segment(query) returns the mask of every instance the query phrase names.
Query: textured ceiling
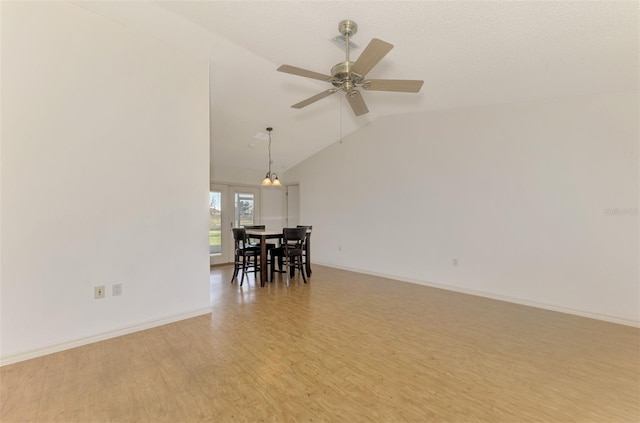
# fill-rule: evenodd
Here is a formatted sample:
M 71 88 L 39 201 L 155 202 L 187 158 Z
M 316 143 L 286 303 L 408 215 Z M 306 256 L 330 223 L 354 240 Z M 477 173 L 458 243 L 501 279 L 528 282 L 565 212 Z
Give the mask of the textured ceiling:
M 548 99 L 638 88 L 638 2 L 448 1 L 184 1 L 164 2 L 81 2 L 77 4 L 180 47 L 210 62 L 211 85 L 212 163 L 264 170 L 267 165 L 267 143 L 254 137 L 272 125 L 274 170 L 281 172 L 380 116 L 483 105 Z M 288 106 L 329 88 L 329 83 L 276 72 L 278 65 L 288 64 L 327 74 L 332 66 L 344 60 L 344 52 L 329 41 L 338 34 L 338 23 L 344 19 L 354 20 L 360 28 L 352 39 L 360 48 L 352 51 L 351 58 L 355 59 L 374 36 L 395 45 L 394 49 L 367 75 L 372 78 L 423 79 L 425 83 L 420 94 L 363 91 L 370 113 L 359 117 L 353 115 L 341 92 L 298 111 Z

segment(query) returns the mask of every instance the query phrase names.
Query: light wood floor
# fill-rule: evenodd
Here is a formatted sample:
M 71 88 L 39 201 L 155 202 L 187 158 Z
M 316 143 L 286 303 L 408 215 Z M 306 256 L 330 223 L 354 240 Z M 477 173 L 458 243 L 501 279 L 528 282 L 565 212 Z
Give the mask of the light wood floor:
M 308 286 L 297 280 L 287 290 L 282 279 L 262 289 L 252 280 L 243 287 L 229 284 L 230 266 L 211 270 L 212 314 L 0 368 L 1 422 L 295 422 L 640 422 L 640 329 L 317 266 Z

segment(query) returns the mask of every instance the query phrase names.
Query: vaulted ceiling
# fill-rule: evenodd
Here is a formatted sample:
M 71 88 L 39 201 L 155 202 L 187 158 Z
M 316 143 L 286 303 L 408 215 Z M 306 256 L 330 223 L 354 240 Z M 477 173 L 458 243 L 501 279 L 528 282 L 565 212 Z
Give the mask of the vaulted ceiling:
M 272 126 L 274 170 L 280 173 L 380 116 L 503 103 L 521 102 L 638 89 L 638 53 L 639 47 L 638 2 L 444 1 L 190 1 L 133 2 L 80 2 L 76 4 L 179 47 L 196 56 L 210 62 L 211 97 L 211 163 L 263 170 L 267 167 L 266 126 Z M 344 60 L 345 53 L 330 40 L 339 35 L 338 23 L 349 18 L 358 24 L 358 30 L 352 40 L 359 47 L 351 51 L 352 60 L 356 59 L 372 38 L 380 38 L 395 46 L 369 74 L 370 78 L 421 79 L 425 81 L 420 94 L 363 91 L 370 113 L 356 118 L 341 92 L 299 110 L 291 109 L 291 105 L 329 88 L 329 83 L 278 72 L 276 68 L 284 63 L 329 75 L 332 66 Z

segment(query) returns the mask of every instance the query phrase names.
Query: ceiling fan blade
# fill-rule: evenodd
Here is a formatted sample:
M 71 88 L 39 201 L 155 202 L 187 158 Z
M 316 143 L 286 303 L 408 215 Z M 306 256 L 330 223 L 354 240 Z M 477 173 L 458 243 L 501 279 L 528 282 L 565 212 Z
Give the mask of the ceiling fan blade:
M 368 113 L 369 111 L 360 92 L 356 90 L 351 91 L 347 92 L 346 96 L 349 103 L 355 115 L 358 116 Z
M 276 70 L 278 71 L 295 75 L 306 77 L 323 81 L 329 81 L 332 77 L 330 76 L 300 68 L 289 65 L 282 65 Z
M 381 91 L 408 92 L 415 93 L 419 92 L 424 82 L 423 80 L 403 80 L 381 79 L 373 79 L 364 81 L 362 88 L 366 90 Z
M 300 102 L 295 104 L 291 106 L 293 108 L 300 109 L 309 105 L 334 93 L 338 91 L 338 89 L 329 89 Z
M 393 45 L 379 39 L 373 38 L 364 50 L 353 65 L 351 71 L 363 77 L 393 48 Z

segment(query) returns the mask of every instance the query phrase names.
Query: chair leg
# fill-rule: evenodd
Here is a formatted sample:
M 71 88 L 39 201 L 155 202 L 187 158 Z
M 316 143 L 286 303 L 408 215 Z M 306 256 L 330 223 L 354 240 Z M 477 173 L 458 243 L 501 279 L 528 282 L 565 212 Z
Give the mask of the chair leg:
M 306 254 L 303 254 L 303 267 L 307 273 L 307 276 L 310 277 L 312 273 L 310 266 L 308 266 L 307 258 Z
M 231 282 L 232 284 L 237 277 L 239 268 L 238 262 L 239 258 L 236 254 L 234 260 L 234 270 L 233 275 L 231 279 Z
M 258 280 L 260 280 L 261 287 L 264 286 L 260 277 L 259 279 L 258 273 L 262 273 L 263 269 L 262 268 L 259 264 L 259 256 L 253 256 L 254 270 L 254 278 L 257 285 Z
M 234 271 L 230 282 L 233 284 L 234 280 L 236 280 L 238 273 L 238 265 L 236 264 L 234 264 Z
M 245 255 L 243 255 L 242 268 L 242 274 L 240 286 L 242 286 L 245 277 L 247 266 L 247 256 Z
M 275 263 L 274 262 L 274 258 L 272 254 L 270 260 L 268 260 L 269 274 L 270 282 L 274 283 L 274 277 L 275 271 L 274 267 Z
M 306 272 L 304 268 L 302 257 L 300 256 L 298 259 L 299 268 L 301 275 L 302 273 L 303 280 L 305 284 L 307 283 L 306 274 Z

